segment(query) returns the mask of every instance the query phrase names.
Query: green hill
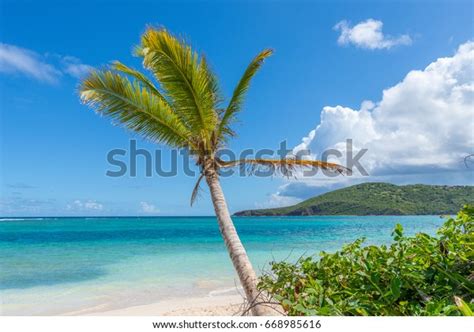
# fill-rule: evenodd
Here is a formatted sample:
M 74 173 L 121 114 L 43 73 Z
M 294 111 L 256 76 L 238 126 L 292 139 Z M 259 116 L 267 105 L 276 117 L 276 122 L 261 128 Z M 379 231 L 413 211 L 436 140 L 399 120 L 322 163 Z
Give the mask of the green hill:
M 293 216 L 316 215 L 407 215 L 454 214 L 465 204 L 474 202 L 474 186 L 449 186 L 427 185 L 407 185 L 401 186 L 385 183 L 364 183 L 322 194 L 295 205 L 281 208 L 270 209 L 248 210 L 235 213 L 236 216 L 269 216 L 288 215 Z

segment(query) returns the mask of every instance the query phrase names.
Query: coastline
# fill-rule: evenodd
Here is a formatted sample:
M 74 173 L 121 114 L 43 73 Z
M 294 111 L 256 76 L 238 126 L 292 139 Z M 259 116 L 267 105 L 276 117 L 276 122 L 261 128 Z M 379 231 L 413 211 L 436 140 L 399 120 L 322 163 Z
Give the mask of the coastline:
M 0 291 L 0 316 L 97 315 L 238 315 L 240 305 L 244 303 L 243 296 L 235 288 L 237 282 L 214 218 L 168 218 L 158 221 L 148 218 L 99 218 L 51 219 L 28 221 L 10 221 L 2 224 L 2 249 L 4 253 L 0 278 L 3 287 Z M 296 260 L 302 255 L 311 255 L 324 250 L 328 252 L 337 250 L 343 245 L 365 236 L 369 244 L 388 244 L 393 241 L 390 234 L 397 223 L 402 224 L 407 235 L 420 232 L 434 234 L 443 221 L 439 217 L 429 216 L 405 217 L 385 217 L 344 217 L 264 218 L 265 222 L 256 222 L 256 218 L 239 218 L 235 220 L 256 271 L 268 271 L 270 261 Z
M 64 314 L 67 315 L 106 316 L 196 316 L 240 316 L 244 310 L 244 300 L 241 295 L 221 295 L 216 297 L 211 296 L 184 298 L 177 298 L 166 300 L 144 305 L 133 306 L 115 310 L 99 311 L 92 313 L 76 312 Z

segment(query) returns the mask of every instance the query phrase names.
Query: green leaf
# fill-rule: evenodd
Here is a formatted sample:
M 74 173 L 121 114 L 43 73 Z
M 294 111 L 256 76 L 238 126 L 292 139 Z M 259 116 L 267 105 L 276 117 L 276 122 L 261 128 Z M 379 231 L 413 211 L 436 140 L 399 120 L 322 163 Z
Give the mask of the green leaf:
M 396 225 L 393 232 L 392 231 L 392 236 L 393 236 L 395 241 L 399 241 L 402 238 L 403 234 L 403 228 L 401 224 L 396 224 Z
M 156 29 L 149 27 L 142 36 L 140 45 L 136 50 L 137 55 L 143 57 L 144 67 L 153 73 L 173 105 L 174 109 L 191 129 L 202 132 L 206 144 L 210 143 L 210 137 L 218 121 L 216 110 L 220 99 L 216 78 L 209 68 L 204 58 L 191 48 L 184 39 L 174 36 L 164 29 Z
M 396 277 L 392 279 L 390 285 L 391 292 L 393 296 L 394 300 L 396 300 L 400 297 L 401 281 L 399 278 L 400 277 Z
M 267 49 L 258 54 L 251 62 L 248 66 L 246 70 L 241 78 L 234 91 L 231 99 L 228 106 L 222 116 L 220 122 L 218 130 L 216 136 L 219 137 L 224 134 L 229 133 L 232 135 L 232 131 L 230 130 L 229 126 L 233 121 L 236 113 L 240 111 L 242 107 L 243 101 L 247 91 L 250 85 L 251 80 L 257 72 L 263 63 L 266 58 L 270 56 L 274 51 Z
M 95 109 L 97 113 L 111 118 L 113 122 L 139 134 L 146 139 L 167 144 L 173 147 L 186 147 L 193 148 L 192 135 L 183 122 L 164 101 L 151 90 L 141 85 L 136 81 L 131 81 L 124 75 L 108 70 L 91 72 L 88 77 L 81 82 L 80 91 L 82 101 Z
M 302 313 L 305 313 L 306 312 L 306 308 L 300 303 L 299 303 L 293 308 L 296 310 Z
M 473 316 L 473 313 L 471 309 L 468 304 L 459 297 L 458 296 L 454 296 L 454 300 L 456 304 L 456 305 L 464 316 Z

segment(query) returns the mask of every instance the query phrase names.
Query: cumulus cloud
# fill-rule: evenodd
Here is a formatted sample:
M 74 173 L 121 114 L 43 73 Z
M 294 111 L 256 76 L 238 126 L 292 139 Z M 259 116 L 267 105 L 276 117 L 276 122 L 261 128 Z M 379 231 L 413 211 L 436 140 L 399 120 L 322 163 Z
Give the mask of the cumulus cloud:
M 474 135 L 472 129 L 474 118 L 474 42 L 469 42 L 460 46 L 454 56 L 439 59 L 429 65 L 423 70 L 414 70 L 408 73 L 402 81 L 389 89 L 384 90 L 382 99 L 376 103 L 365 101 L 359 110 L 341 106 L 325 106 L 322 111 L 320 124 L 304 138 L 296 150 L 305 148 L 310 150 L 313 155 L 320 155 L 325 149 L 336 148 L 344 152 L 346 147 L 345 139 L 352 139 L 355 151 L 364 148 L 369 149 L 364 159 L 364 164 L 372 175 L 402 172 L 424 172 L 430 170 L 450 170 L 464 167 L 463 158 L 472 151 L 474 144 Z
M 359 23 L 351 27 L 350 23 L 344 20 L 336 24 L 333 28 L 337 31 L 340 31 L 340 35 L 337 42 L 341 45 L 345 45 L 352 44 L 358 47 L 368 49 L 389 49 L 398 45 L 410 45 L 412 41 L 411 37 L 406 34 L 395 37 L 384 35 L 382 30 L 383 26 L 383 22 L 378 20 L 370 19 Z
M 159 209 L 154 205 L 143 201 L 141 202 L 140 203 L 140 212 L 148 214 L 154 214 L 159 213 Z
M 360 161 L 370 177 L 363 177 L 355 168 L 353 177 L 340 177 L 329 178 L 321 176 L 301 179 L 281 187 L 276 196 L 300 197 L 309 196 L 308 192 L 318 193 L 318 188 L 333 189 L 364 181 L 387 181 L 397 183 L 414 183 L 461 184 L 474 181 L 473 169 L 467 169 L 463 159 L 474 151 L 474 42 L 467 42 L 459 47 L 453 56 L 440 58 L 430 64 L 425 69 L 410 71 L 401 82 L 383 91 L 382 99 L 378 102 L 364 101 L 359 109 L 354 109 L 340 105 L 324 107 L 321 113 L 320 123 L 302 139 L 301 143 L 293 149 L 293 153 L 303 150 L 310 150 L 310 158 L 320 158 L 323 152 L 329 149 L 338 149 L 344 156 L 335 161 L 346 165 L 347 139 L 352 139 L 354 155 L 362 149 L 368 149 Z M 285 198 L 277 197 L 273 201 L 283 200 Z
M 266 201 L 262 203 L 256 203 L 255 206 L 258 209 L 272 208 L 284 206 L 288 206 L 293 205 L 298 203 L 302 200 L 298 197 L 294 197 L 293 195 L 289 195 L 285 192 L 284 192 L 279 191 L 275 193 L 270 195 Z M 286 189 L 282 186 L 282 190 Z
M 88 200 L 84 201 L 80 200 L 74 200 L 74 201 L 66 206 L 68 210 L 79 211 L 100 211 L 104 208 L 103 204 L 97 202 L 93 200 Z
M 53 55 L 55 56 L 41 55 L 31 50 L 8 44 L 0 43 L 0 72 L 10 74 L 21 74 L 34 79 L 51 84 L 58 82 L 63 75 L 68 75 L 77 78 L 81 77 L 92 69 L 92 67 L 83 63 L 77 58 L 69 56 Z

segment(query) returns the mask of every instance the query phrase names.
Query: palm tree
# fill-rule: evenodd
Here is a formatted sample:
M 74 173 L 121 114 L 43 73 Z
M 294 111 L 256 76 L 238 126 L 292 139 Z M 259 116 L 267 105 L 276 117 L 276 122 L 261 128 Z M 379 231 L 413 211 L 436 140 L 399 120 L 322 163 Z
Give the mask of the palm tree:
M 216 77 L 209 67 L 206 59 L 195 51 L 181 38 L 174 36 L 164 29 L 157 29 L 149 27 L 142 36 L 140 44 L 135 48 L 135 55 L 142 58 L 144 68 L 150 71 L 156 81 L 157 85 L 146 75 L 117 61 L 107 68 L 91 72 L 81 83 L 80 88 L 81 99 L 98 113 L 111 118 L 112 122 L 139 134 L 144 138 L 157 143 L 163 143 L 174 148 L 187 149 L 195 158 L 201 173 L 192 194 L 191 205 L 196 197 L 200 181 L 204 178 L 208 184 L 220 231 L 231 259 L 254 315 L 262 315 L 269 314 L 267 307 L 259 303 L 259 293 L 257 289 L 257 277 L 233 224 L 219 180 L 219 169 L 241 165 L 261 165 L 281 170 L 286 174 L 296 166 L 320 167 L 341 172 L 346 170 L 338 165 L 324 162 L 292 159 L 274 160 L 269 159 L 224 161 L 219 159 L 216 154 L 235 133 L 231 128 L 237 114 L 242 108 L 244 98 L 252 78 L 272 51 L 268 49 L 262 51 L 251 61 L 235 89 L 227 107 L 222 108 L 222 100 Z

